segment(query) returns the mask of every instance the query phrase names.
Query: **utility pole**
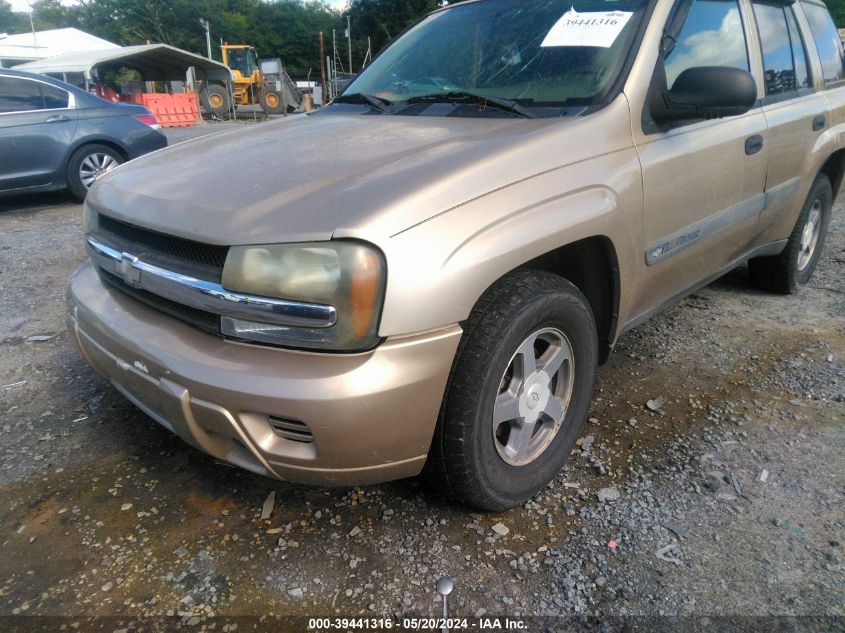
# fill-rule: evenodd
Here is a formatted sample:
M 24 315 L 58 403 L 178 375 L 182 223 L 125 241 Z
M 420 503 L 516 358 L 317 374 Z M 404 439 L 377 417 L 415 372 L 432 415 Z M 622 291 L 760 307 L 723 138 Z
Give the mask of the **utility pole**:
M 350 15 L 347 15 L 347 31 L 348 47 L 349 69 L 349 73 L 353 75 L 352 64 L 352 54 L 351 31 L 351 19 Z
M 38 49 L 36 33 L 34 26 L 33 16 L 32 11 L 32 4 L 28 0 L 27 4 L 28 4 L 30 22 L 31 26 L 31 30 L 33 37 L 33 46 L 37 56 L 38 52 Z
M 322 91 L 321 106 L 328 103 L 327 78 L 326 77 L 326 64 L 325 66 L 326 59 L 324 45 L 324 37 L 323 32 L 319 32 L 319 41 L 321 65 L 320 67 L 321 73 L 321 81 Z
M 199 22 L 204 29 L 206 34 L 207 54 L 208 59 L 212 59 L 211 41 L 210 34 L 210 23 L 203 18 L 199 18 Z

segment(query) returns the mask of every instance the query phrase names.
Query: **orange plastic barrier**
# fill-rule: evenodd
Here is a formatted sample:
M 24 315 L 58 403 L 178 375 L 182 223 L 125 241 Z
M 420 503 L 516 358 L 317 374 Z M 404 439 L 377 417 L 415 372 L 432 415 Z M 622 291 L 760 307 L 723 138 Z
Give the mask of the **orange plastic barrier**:
M 135 103 L 147 107 L 156 117 L 161 127 L 183 127 L 195 125 L 200 119 L 199 101 L 197 93 L 136 93 L 120 95 L 121 101 Z

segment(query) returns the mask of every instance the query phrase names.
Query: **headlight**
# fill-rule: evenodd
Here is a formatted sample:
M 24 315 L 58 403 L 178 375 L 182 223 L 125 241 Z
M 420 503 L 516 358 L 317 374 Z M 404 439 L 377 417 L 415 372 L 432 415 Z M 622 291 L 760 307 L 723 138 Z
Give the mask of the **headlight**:
M 82 228 L 83 234 L 87 235 L 97 228 L 98 221 L 97 218 L 97 213 L 92 210 L 87 203 L 83 203 L 82 212 Z
M 336 322 L 326 327 L 300 327 L 252 322 L 230 317 L 222 317 L 221 331 L 229 336 L 289 346 L 353 351 L 374 347 L 378 341 L 377 327 L 383 299 L 386 275 L 383 257 L 379 251 L 362 243 L 335 241 L 329 242 L 236 247 L 230 247 L 224 267 L 222 285 L 230 291 L 316 305 L 334 307 L 337 315 Z

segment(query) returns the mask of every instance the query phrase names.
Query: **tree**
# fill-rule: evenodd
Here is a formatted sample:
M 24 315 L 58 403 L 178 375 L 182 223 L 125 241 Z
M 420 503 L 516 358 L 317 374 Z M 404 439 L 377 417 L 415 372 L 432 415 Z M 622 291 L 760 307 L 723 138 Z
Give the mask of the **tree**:
M 77 17 L 78 13 L 74 7 L 69 7 L 64 5 L 58 0 L 38 0 L 32 3 L 33 24 L 36 30 L 46 30 L 70 27 L 78 27 L 78 21 Z
M 320 58 L 318 40 L 318 32 L 330 34 L 333 29 L 341 28 L 341 15 L 324 2 L 317 1 L 286 0 L 272 3 L 264 2 L 258 3 L 251 24 L 262 26 L 252 33 L 250 39 L 261 57 L 280 57 L 291 75 L 304 77 L 311 72 L 312 77 L 319 77 Z
M 845 28 L 845 0 L 828 0 L 827 5 L 830 11 L 836 25 L 839 29 Z
M 10 4 L 4 0 L 0 0 L 0 33 L 6 33 L 11 34 L 21 32 L 25 30 L 29 27 L 29 20 L 27 15 L 23 13 L 14 12 Z
M 370 38 L 373 56 L 377 53 L 406 29 L 432 11 L 446 5 L 456 4 L 466 0 L 350 0 L 347 11 L 351 18 L 353 34 L 356 39 L 353 43 L 354 59 L 362 59 L 367 49 L 367 38 Z
M 439 0 L 351 0 L 347 11 L 351 17 L 353 32 L 365 40 L 368 35 L 371 39 L 374 52 L 378 51 L 408 27 L 414 23 L 427 13 L 436 9 L 442 4 Z
M 190 5 L 182 0 L 171 2 L 167 0 L 83 0 L 80 5 L 80 21 L 83 29 L 106 39 L 125 45 L 146 43 L 147 41 L 180 46 L 187 44 L 198 45 L 200 40 L 197 18 L 190 19 L 193 13 L 190 9 Z M 192 39 L 190 31 L 198 31 Z

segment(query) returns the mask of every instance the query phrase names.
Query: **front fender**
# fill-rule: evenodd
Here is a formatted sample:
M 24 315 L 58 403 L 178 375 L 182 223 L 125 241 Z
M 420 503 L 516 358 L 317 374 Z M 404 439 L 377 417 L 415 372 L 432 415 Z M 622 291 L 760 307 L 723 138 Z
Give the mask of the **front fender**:
M 596 236 L 608 237 L 616 251 L 621 274 L 620 317 L 624 317 L 632 279 L 636 278 L 640 265 L 636 245 L 641 241 L 643 218 L 640 166 L 635 150 L 628 148 L 544 173 L 491 193 L 393 236 L 382 244 L 388 263 L 388 283 L 380 330 L 382 336 L 400 335 L 440 328 L 465 320 L 484 291 L 505 274 L 546 253 L 579 240 Z

